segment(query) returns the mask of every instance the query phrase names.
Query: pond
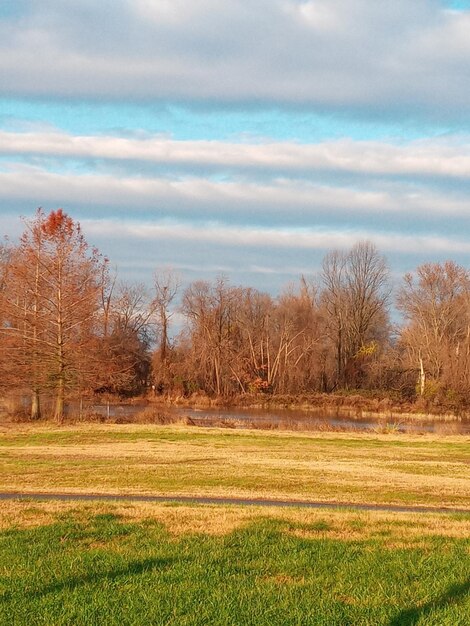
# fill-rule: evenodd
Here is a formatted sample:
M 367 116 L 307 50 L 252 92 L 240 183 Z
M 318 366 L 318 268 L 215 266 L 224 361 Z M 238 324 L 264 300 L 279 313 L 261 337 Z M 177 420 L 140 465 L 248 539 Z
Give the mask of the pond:
M 424 419 L 420 417 L 382 416 L 355 416 L 350 413 L 315 409 L 311 411 L 284 409 L 205 408 L 173 407 L 154 405 L 94 405 L 87 409 L 104 417 L 129 419 L 144 411 L 148 416 L 148 421 L 152 422 L 152 412 L 176 419 L 188 418 L 195 426 L 224 426 L 234 428 L 252 428 L 282 430 L 306 430 L 310 431 L 327 430 L 354 432 L 390 432 L 452 434 L 470 434 L 470 419 L 466 418 L 432 417 Z

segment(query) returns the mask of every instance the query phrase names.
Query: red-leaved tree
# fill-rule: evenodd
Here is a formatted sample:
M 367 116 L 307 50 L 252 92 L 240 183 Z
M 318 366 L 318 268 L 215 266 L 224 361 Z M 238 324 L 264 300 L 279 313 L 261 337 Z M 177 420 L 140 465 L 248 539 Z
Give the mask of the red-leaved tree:
M 66 389 L 82 387 L 92 375 L 87 363 L 92 363 L 90 352 L 96 344 L 96 325 L 100 302 L 101 287 L 100 282 L 106 262 L 95 248 L 90 248 L 83 237 L 80 226 L 60 208 L 46 216 L 39 208 L 34 218 L 25 222 L 25 229 L 19 244 L 12 253 L 4 291 L 4 314 L 6 322 L 1 330 L 11 345 L 18 381 L 31 390 L 32 398 L 31 417 L 36 418 L 40 416 L 40 394 L 44 389 L 53 390 L 55 397 L 55 417 L 59 423 L 63 421 Z

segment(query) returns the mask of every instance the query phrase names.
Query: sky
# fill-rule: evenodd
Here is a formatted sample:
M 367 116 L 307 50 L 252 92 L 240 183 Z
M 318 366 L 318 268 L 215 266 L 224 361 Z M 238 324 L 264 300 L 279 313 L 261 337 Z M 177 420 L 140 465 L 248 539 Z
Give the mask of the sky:
M 20 216 L 30 218 L 39 205 L 46 211 L 60 207 L 81 223 L 86 239 L 109 257 L 122 279 L 150 284 L 157 268 L 172 267 L 185 283 L 225 275 L 233 282 L 276 293 L 302 275 L 317 277 L 323 256 L 332 249 L 347 249 L 360 240 L 371 240 L 387 258 L 395 281 L 424 262 L 452 259 L 470 268 L 470 1 L 416 0 L 107 0 L 0 0 L 0 233 L 16 238 L 24 228 Z

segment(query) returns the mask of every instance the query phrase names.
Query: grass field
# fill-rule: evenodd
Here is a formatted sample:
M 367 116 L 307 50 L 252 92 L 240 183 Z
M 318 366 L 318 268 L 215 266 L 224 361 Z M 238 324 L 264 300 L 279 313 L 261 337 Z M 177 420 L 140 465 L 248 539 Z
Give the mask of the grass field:
M 357 502 L 408 504 L 470 508 L 470 437 L 449 437 L 371 434 L 319 433 L 288 433 L 165 426 L 109 425 L 77 425 L 59 429 L 49 426 L 16 426 L 0 428 L 0 491 L 84 491 L 122 493 L 227 496 L 331 500 L 342 502 Z
M 116 502 L 88 502 L 0 501 L 0 626 L 64 625 L 208 625 L 441 626 L 466 626 L 470 621 L 470 514 L 422 514 L 248 507 Z M 0 430 L 0 491 L 19 490 L 171 494 L 294 498 L 469 507 L 469 437 L 279 433 L 188 428 L 175 426 L 83 425 L 65 427 L 13 425 Z
M 0 625 L 125 625 L 130 624 L 181 625 L 313 625 L 336 626 L 355 625 L 386 626 L 411 625 L 464 626 L 470 622 L 470 516 L 321 511 L 151 504 L 85 504 L 15 501 L 2 504 L 0 540 Z

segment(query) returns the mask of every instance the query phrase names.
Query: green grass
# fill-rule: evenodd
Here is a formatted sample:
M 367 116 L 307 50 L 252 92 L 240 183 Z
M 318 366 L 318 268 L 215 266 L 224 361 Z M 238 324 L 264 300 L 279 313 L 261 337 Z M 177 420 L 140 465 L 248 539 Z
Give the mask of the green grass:
M 62 625 L 67 626 L 157 625 L 284 626 L 294 625 L 355 626 L 409 626 L 413 625 L 462 626 L 470 623 L 470 543 L 469 538 L 435 535 L 398 540 L 394 533 L 405 536 L 413 521 L 378 522 L 372 536 L 365 531 L 369 528 L 368 517 L 347 518 L 354 539 L 339 539 L 334 536 L 336 520 L 315 518 L 305 521 L 260 517 L 218 536 L 203 533 L 170 534 L 162 523 L 151 517 L 133 522 L 103 508 L 99 513 L 91 505 L 59 513 L 54 522 L 32 528 L 12 527 L 0 533 L 0 624 L 6 626 Z M 33 514 L 35 506 L 30 504 L 22 514 Z M 221 508 L 212 510 L 214 514 L 222 514 Z

